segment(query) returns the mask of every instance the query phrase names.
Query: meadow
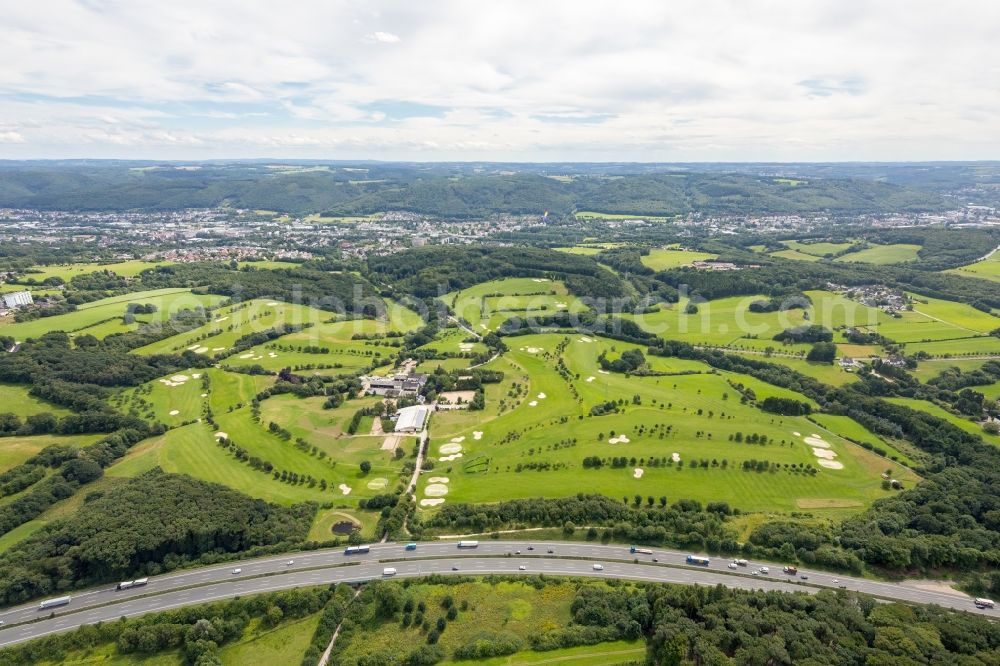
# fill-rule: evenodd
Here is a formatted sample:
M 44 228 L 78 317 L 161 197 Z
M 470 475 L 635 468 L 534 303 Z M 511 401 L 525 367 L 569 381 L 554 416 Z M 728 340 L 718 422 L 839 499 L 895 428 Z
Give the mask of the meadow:
M 656 271 L 660 271 L 689 265 L 693 262 L 716 259 L 719 255 L 710 253 L 669 248 L 660 248 L 652 250 L 646 255 L 641 258 L 643 264 Z
M 138 260 L 102 264 L 98 263 L 81 263 L 34 266 L 28 269 L 21 277 L 30 278 L 40 283 L 49 278 L 56 277 L 68 282 L 77 276 L 106 271 L 111 272 L 123 277 L 134 277 L 145 270 L 159 266 L 173 265 L 173 262 L 153 262 Z
M 472 641 L 484 631 L 502 631 L 521 636 L 526 636 L 564 627 L 572 621 L 571 607 L 578 584 L 570 582 L 550 584 L 539 590 L 525 582 L 507 582 L 464 581 L 451 584 L 414 583 L 406 587 L 405 596 L 416 606 L 422 602 L 432 623 L 445 614 L 441 604 L 449 596 L 459 611 L 454 620 L 449 621 L 438 643 L 449 657 L 440 663 L 474 663 L 470 661 L 457 661 L 450 657 L 455 649 Z M 473 662 L 479 664 L 498 665 L 531 664 L 558 664 L 568 666 L 608 666 L 645 658 L 645 643 L 641 639 L 634 641 L 615 641 L 582 647 L 540 652 L 524 651 L 509 656 Z M 426 635 L 416 626 L 402 628 L 398 620 L 385 620 L 365 615 L 342 648 L 342 663 L 355 664 L 364 657 L 375 654 L 404 655 L 426 643 Z M 604 583 L 589 583 L 600 586 Z
M 74 312 L 17 323 L 0 324 L 0 334 L 9 335 L 20 341 L 52 331 L 63 331 L 77 335 L 89 333 L 99 337 L 115 332 L 133 330 L 143 323 L 166 320 L 173 314 L 183 309 L 218 305 L 224 300 L 222 296 L 195 294 L 186 289 L 166 288 L 125 294 L 82 304 Z M 124 324 L 123 317 L 129 303 L 156 305 L 157 311 L 152 314 L 136 316 L 135 324 Z
M 921 249 L 921 245 L 909 244 L 892 244 L 888 245 L 873 245 L 866 249 L 846 254 L 833 260 L 837 262 L 844 262 L 865 263 L 881 265 L 900 263 L 915 261 L 919 258 L 918 253 Z
M 995 252 L 987 259 L 953 269 L 947 272 L 959 274 L 968 277 L 973 277 L 992 281 L 996 282 L 1000 282 L 1000 252 Z
M 759 399 L 772 395 L 805 398 L 746 376 L 719 372 L 697 362 L 661 359 L 678 363 L 673 375 L 642 377 L 603 373 L 596 360 L 602 350 L 611 356 L 633 346 L 594 337 L 549 335 L 512 337 L 510 352 L 488 365 L 505 372 L 505 384 L 487 395 L 487 410 L 479 413 L 443 412 L 432 416 L 430 454 L 438 460 L 432 472 L 422 477 L 418 500 L 428 510 L 444 501 L 488 502 L 517 497 L 572 495 L 584 483 L 588 489 L 611 496 L 665 495 L 670 499 L 725 500 L 745 510 L 794 511 L 823 505 L 835 510 L 855 510 L 886 494 L 880 487 L 880 473 L 894 464 L 803 418 L 775 416 L 743 403 L 737 386 L 753 389 Z M 817 455 L 804 439 L 816 435 L 842 469 L 819 467 Z M 581 460 L 593 456 L 627 458 L 626 465 L 584 469 Z M 753 459 L 779 463 L 779 472 L 744 472 L 742 462 Z M 619 412 L 591 417 L 591 407 L 614 401 Z M 751 434 L 768 436 L 767 445 L 737 443 L 737 432 L 742 440 Z M 898 466 L 897 477 L 916 480 L 911 472 Z M 568 379 L 558 372 L 561 358 Z M 808 466 L 818 470 L 815 476 L 803 470 Z
M 57 417 L 66 416 L 70 411 L 43 400 L 34 397 L 29 394 L 30 386 L 10 384 L 0 382 L 0 413 L 13 413 L 22 419 L 33 414 L 49 413 Z

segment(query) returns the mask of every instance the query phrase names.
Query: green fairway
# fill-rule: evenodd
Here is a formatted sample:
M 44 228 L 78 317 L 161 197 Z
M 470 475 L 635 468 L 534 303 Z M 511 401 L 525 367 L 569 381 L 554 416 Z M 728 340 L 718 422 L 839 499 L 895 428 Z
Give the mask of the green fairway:
M 821 258 L 838 253 L 851 247 L 853 243 L 811 242 L 791 240 L 781 241 L 781 243 L 791 250 L 803 254 Z
M 843 468 L 830 470 L 818 465 L 818 456 L 804 439 L 819 431 L 806 418 L 774 416 L 742 403 L 738 387 L 753 389 L 759 399 L 772 395 L 807 399 L 744 375 L 716 372 L 699 362 L 664 360 L 679 363 L 672 376 L 630 377 L 600 371 L 596 356 L 605 349 L 610 357 L 632 345 L 582 336 L 534 335 L 514 339 L 518 346 L 488 366 L 505 371 L 509 384 L 487 395 L 487 410 L 478 414 L 463 412 L 436 413 L 432 418 L 430 455 L 438 460 L 433 472 L 422 477 L 418 500 L 426 510 L 446 501 L 489 502 L 516 497 L 561 496 L 576 493 L 582 481 L 590 490 L 612 496 L 665 495 L 670 499 L 724 500 L 746 510 L 857 509 L 884 495 L 879 474 L 891 463 L 832 433 L 820 435 L 827 450 Z M 580 463 L 588 457 L 626 457 L 626 465 L 586 469 Z M 776 471 L 761 473 L 742 470 L 743 461 L 760 458 L 779 464 Z M 610 400 L 621 401 L 618 414 L 590 416 L 591 407 Z M 753 433 L 768 437 L 766 446 L 733 441 L 738 432 L 741 440 Z M 565 380 L 555 369 L 560 355 L 570 377 Z M 911 473 L 900 467 L 896 475 L 912 480 Z M 660 372 L 671 372 L 668 366 L 653 367 Z M 815 476 L 804 470 L 817 468 Z
M 60 330 L 72 333 L 93 333 L 96 326 L 109 322 L 115 322 L 105 330 L 96 329 L 104 334 L 135 329 L 139 323 L 127 326 L 121 323 L 128 303 L 153 304 L 158 309 L 154 314 L 136 316 L 137 322 L 165 321 L 173 314 L 183 309 L 212 306 L 221 302 L 224 297 L 212 295 L 194 294 L 188 289 L 167 288 L 126 294 L 83 304 L 74 312 L 18 323 L 0 324 L 0 334 L 9 335 L 20 341 L 32 337 L 37 337 L 47 332 Z
M 718 255 L 709 253 L 666 248 L 652 249 L 649 254 L 641 258 L 642 263 L 653 270 L 658 271 L 689 265 L 693 262 L 716 259 Z
M 485 332 L 494 330 L 508 318 L 542 317 L 564 312 L 583 312 L 588 307 L 577 298 L 569 294 L 563 283 L 545 278 L 508 278 L 482 283 L 461 291 L 447 294 L 441 299 L 451 307 L 457 317 L 469 323 L 474 330 Z
M 208 397 L 210 382 L 204 370 L 193 370 L 189 369 L 160 379 L 123 392 L 112 398 L 111 403 L 116 409 L 149 421 L 158 421 L 171 427 L 203 417 Z
M 846 254 L 833 260 L 839 262 L 854 262 L 881 265 L 917 261 L 921 246 L 913 244 L 892 244 L 890 245 L 873 245 L 866 249 Z

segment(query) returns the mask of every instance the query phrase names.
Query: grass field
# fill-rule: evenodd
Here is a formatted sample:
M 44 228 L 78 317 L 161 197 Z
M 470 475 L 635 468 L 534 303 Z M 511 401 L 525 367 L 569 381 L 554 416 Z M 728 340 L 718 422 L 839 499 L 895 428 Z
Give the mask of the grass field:
M 121 322 L 128 303 L 154 304 L 158 309 L 154 314 L 135 317 L 138 322 L 165 321 L 173 314 L 182 309 L 215 305 L 222 302 L 223 296 L 193 294 L 187 289 L 168 288 L 164 289 L 132 293 L 108 298 L 80 305 L 76 311 L 60 315 L 41 318 L 25 322 L 0 325 L 0 334 L 9 335 L 21 341 L 31 337 L 37 337 L 47 332 L 59 330 L 77 334 L 82 333 L 105 334 L 138 328 L 139 323 L 127 326 Z M 109 325 L 99 329 L 104 323 Z
M 24 436 L 0 437 L 0 472 L 5 471 L 23 462 L 48 446 L 56 444 L 64 445 L 68 444 L 82 446 L 92 443 L 101 437 L 101 435 L 32 435 Z
M 873 245 L 866 249 L 846 254 L 833 260 L 837 262 L 845 262 L 866 263 L 880 265 L 917 261 L 921 246 L 913 244 L 892 244 L 890 245 Z
M 801 261 L 816 262 L 820 261 L 821 257 L 816 255 L 806 253 L 793 249 L 787 249 L 785 250 L 781 250 L 770 253 L 770 256 L 778 257 L 786 259 Z
M 995 252 L 986 260 L 977 262 L 948 271 L 948 272 L 960 274 L 969 277 L 973 277 L 992 281 L 996 282 L 1000 282 L 1000 252 Z
M 817 464 L 816 454 L 803 440 L 818 429 L 804 418 L 778 417 L 741 403 L 736 383 L 753 389 L 760 399 L 772 394 L 802 397 L 743 375 L 716 372 L 696 362 L 681 361 L 674 371 L 700 374 L 642 377 L 601 373 L 596 358 L 603 349 L 612 356 L 630 345 L 579 336 L 539 335 L 519 337 L 509 353 L 490 365 L 506 373 L 506 384 L 487 393 L 487 411 L 476 413 L 436 413 L 432 418 L 430 455 L 438 460 L 432 475 L 449 479 L 433 484 L 424 475 L 417 498 L 429 509 L 440 499 L 447 501 L 489 502 L 516 497 L 561 496 L 576 493 L 581 486 L 614 497 L 637 494 L 665 495 L 670 499 L 724 500 L 746 510 L 794 511 L 804 502 L 828 501 L 858 508 L 884 495 L 878 475 L 891 463 L 833 434 L 822 435 L 843 469 L 820 469 L 815 476 L 790 470 Z M 583 469 L 582 458 L 591 456 L 636 458 L 622 468 Z M 743 460 L 764 459 L 780 464 L 781 471 L 757 474 L 740 469 Z M 607 400 L 624 400 L 623 413 L 589 417 L 590 408 Z M 735 433 L 767 435 L 771 442 L 765 446 L 730 442 Z M 555 369 L 562 340 L 570 340 L 561 355 L 571 378 L 565 381 Z M 691 460 L 717 461 L 707 468 L 689 468 Z M 677 452 L 683 465 L 662 464 Z M 912 479 L 911 473 L 901 468 L 896 474 Z M 642 404 L 632 404 L 636 395 Z
M 447 294 L 442 298 L 458 316 L 466 321 L 476 330 L 485 331 L 494 330 L 507 319 L 514 317 L 541 317 L 563 312 L 581 312 L 587 309 L 586 305 L 568 292 L 563 283 L 542 278 L 508 278 L 482 283 L 461 291 Z
M 719 255 L 709 253 L 676 249 L 659 248 L 651 250 L 649 254 L 641 258 L 642 263 L 653 270 L 658 271 L 689 265 L 695 261 L 703 261 L 716 259 Z
M 949 422 L 968 433 L 981 436 L 983 440 L 996 446 L 1000 446 L 1000 436 L 985 433 L 980 425 L 958 415 L 954 414 L 931 402 L 912 398 L 886 398 L 887 401 L 936 416 Z
M 847 249 L 851 247 L 852 243 L 810 242 L 804 242 L 792 240 L 782 241 L 782 243 L 791 250 L 804 254 L 821 258 Z
M 34 397 L 29 394 L 31 386 L 0 383 L 0 413 L 13 413 L 22 419 L 30 415 L 42 413 L 50 413 L 58 418 L 70 413 L 68 410 L 43 400 Z
M 51 277 L 57 277 L 67 282 L 79 275 L 85 275 L 98 272 L 109 271 L 123 277 L 134 277 L 146 269 L 173 264 L 173 262 L 152 262 L 137 260 L 105 264 L 93 263 L 81 263 L 54 265 L 34 266 L 21 277 L 33 279 L 40 283 Z
M 441 634 L 439 644 L 449 657 L 444 663 L 485 664 L 567 664 L 571 666 L 606 666 L 643 658 L 645 650 L 644 641 L 619 641 L 576 648 L 544 652 L 525 651 L 506 657 L 474 662 L 455 662 L 450 657 L 456 648 L 472 641 L 484 631 L 507 632 L 523 637 L 566 626 L 572 619 L 570 607 L 578 585 L 570 582 L 547 585 L 540 590 L 522 582 L 499 582 L 463 581 L 451 585 L 416 583 L 405 588 L 405 595 L 416 605 L 423 601 L 427 609 L 425 616 L 432 624 L 445 613 L 441 605 L 445 596 L 451 596 L 457 608 L 465 607 Z M 341 664 L 352 665 L 372 654 L 405 655 L 426 642 L 425 634 L 416 627 L 402 628 L 398 620 L 383 620 L 367 615 L 360 618 L 341 655 Z

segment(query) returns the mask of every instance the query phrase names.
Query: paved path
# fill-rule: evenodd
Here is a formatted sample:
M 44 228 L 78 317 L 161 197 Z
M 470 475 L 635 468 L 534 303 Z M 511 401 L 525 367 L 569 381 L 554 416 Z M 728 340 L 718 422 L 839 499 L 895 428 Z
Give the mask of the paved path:
M 730 588 L 814 592 L 824 589 L 844 588 L 902 602 L 932 604 L 973 612 L 1000 619 L 1000 610 L 977 610 L 967 595 L 802 569 L 797 577 L 782 574 L 780 563 L 757 563 L 731 571 L 725 558 L 713 558 L 709 567 L 692 567 L 685 564 L 686 552 L 654 548 L 652 554 L 630 554 L 628 546 L 575 542 L 513 541 L 485 540 L 476 549 L 459 549 L 454 541 L 421 542 L 415 551 L 406 551 L 401 543 L 372 544 L 368 554 L 349 556 L 341 549 L 316 550 L 192 569 L 150 578 L 148 586 L 117 591 L 112 585 L 74 593 L 70 604 L 47 612 L 38 612 L 37 602 L 5 610 L 0 615 L 6 626 L 0 630 L 0 647 L 89 624 L 244 595 L 339 582 L 355 583 L 381 578 L 384 566 L 396 568 L 398 577 L 416 577 L 436 574 L 484 575 L 489 574 L 522 575 L 539 574 L 637 580 L 651 582 L 726 586 Z M 769 565 L 771 574 L 754 576 L 749 573 L 761 564 Z M 595 562 L 604 565 L 604 570 L 593 570 Z M 231 574 L 234 566 L 243 570 L 237 575 Z

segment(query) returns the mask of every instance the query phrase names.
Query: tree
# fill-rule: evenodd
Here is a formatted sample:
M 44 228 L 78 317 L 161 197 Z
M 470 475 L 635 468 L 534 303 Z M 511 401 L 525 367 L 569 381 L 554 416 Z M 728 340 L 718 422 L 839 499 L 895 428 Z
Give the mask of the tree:
M 367 475 L 372 469 L 372 465 L 370 461 L 365 460 L 360 463 L 360 470 L 362 473 Z
M 833 363 L 837 353 L 837 348 L 835 344 L 831 342 L 817 342 L 810 350 L 807 355 L 807 361 L 825 363 Z
M 376 615 L 381 618 L 390 619 L 403 607 L 403 592 L 397 584 L 385 581 L 376 581 L 372 584 Z

